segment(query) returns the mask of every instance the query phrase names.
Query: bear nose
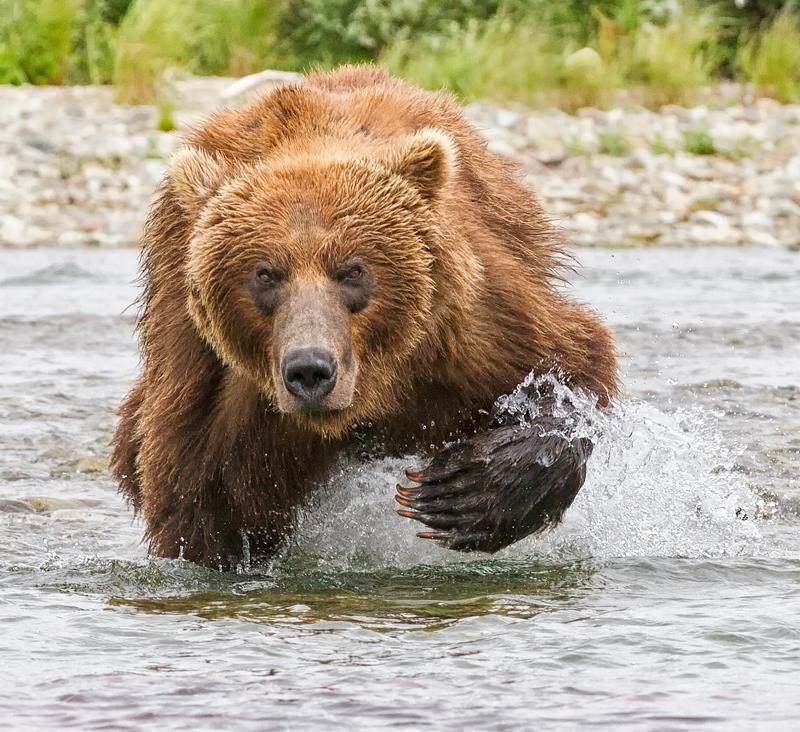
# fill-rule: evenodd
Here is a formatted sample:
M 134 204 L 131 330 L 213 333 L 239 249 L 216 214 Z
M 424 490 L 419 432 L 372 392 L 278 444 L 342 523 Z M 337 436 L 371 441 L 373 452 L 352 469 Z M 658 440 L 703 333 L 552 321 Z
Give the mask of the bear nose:
M 282 366 L 282 374 L 285 385 L 289 392 L 310 403 L 318 402 L 332 391 L 336 383 L 337 371 L 337 363 L 334 355 L 325 350 L 313 348 L 305 348 L 292 351 L 284 358 Z

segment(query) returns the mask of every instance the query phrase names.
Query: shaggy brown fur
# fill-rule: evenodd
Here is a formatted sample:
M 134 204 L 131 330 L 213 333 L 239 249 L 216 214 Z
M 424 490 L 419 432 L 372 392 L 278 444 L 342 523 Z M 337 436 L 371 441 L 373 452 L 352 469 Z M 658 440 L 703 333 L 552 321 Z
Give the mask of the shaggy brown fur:
M 401 454 L 458 439 L 489 439 L 477 426 L 499 395 L 510 392 L 531 371 L 559 370 L 573 386 L 595 393 L 603 405 L 617 390 L 615 352 L 610 335 L 592 312 L 568 299 L 556 287 L 562 263 L 562 239 L 511 166 L 488 153 L 480 137 L 446 96 L 419 91 L 371 67 L 347 67 L 278 88 L 241 109 L 218 111 L 189 136 L 186 147 L 175 158 L 147 224 L 143 244 L 144 308 L 138 325 L 145 368 L 121 410 L 122 419 L 114 439 L 113 468 L 123 491 L 144 516 L 153 553 L 228 568 L 240 559 L 245 535 L 254 554 L 270 554 L 290 532 L 294 513 L 343 451 L 366 448 L 373 454 Z M 473 484 L 454 478 L 461 468 L 427 481 L 428 495 L 406 490 L 398 500 L 415 511 L 404 513 L 442 531 L 426 535 L 454 548 L 493 550 L 559 519 L 583 481 L 584 450 L 576 459 L 573 449 L 554 485 L 570 484 L 562 500 L 550 490 L 548 514 L 519 526 L 501 499 L 500 475 L 475 474 Z M 326 407 L 307 411 L 285 390 L 280 363 L 306 309 L 316 307 L 318 328 L 341 364 L 339 379 Z M 466 519 L 457 526 L 433 519 L 432 496 L 442 511 L 446 496 L 468 490 L 494 492 L 483 502 L 498 514 L 492 522 Z M 364 308 L 346 310 L 337 269 L 354 263 L 368 271 L 371 283 Z M 513 527 L 502 538 L 456 541 L 458 532 L 493 531 L 502 512 Z M 533 515 L 537 486 L 526 486 L 514 499 Z M 541 444 L 527 458 L 538 467 L 522 481 L 542 481 Z M 513 449 L 494 435 L 490 451 Z M 452 449 L 440 455 L 436 464 L 454 460 Z

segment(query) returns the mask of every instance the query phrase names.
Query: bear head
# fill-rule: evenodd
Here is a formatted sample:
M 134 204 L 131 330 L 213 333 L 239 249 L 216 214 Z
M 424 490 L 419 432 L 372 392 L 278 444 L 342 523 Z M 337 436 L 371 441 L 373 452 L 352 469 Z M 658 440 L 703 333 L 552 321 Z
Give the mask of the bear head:
M 187 308 L 200 334 L 226 365 L 250 377 L 276 410 L 327 437 L 336 437 L 356 423 L 385 416 L 397 401 L 393 392 L 403 382 L 415 354 L 430 335 L 437 291 L 441 289 L 442 258 L 449 256 L 435 209 L 455 171 L 456 158 L 454 142 L 439 130 L 427 129 L 375 143 L 371 149 L 332 145 L 324 140 L 274 151 L 267 159 L 244 163 L 189 145 L 176 154 L 170 162 L 170 186 L 191 228 L 185 275 Z

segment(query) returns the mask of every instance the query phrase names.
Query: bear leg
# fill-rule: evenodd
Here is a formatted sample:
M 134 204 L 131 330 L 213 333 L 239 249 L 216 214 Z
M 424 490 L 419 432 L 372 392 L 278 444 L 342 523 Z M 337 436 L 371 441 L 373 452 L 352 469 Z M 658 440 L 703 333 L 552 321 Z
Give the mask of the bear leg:
M 141 439 L 138 434 L 139 412 L 143 399 L 143 386 L 140 381 L 134 388 L 118 410 L 121 419 L 111 443 L 112 450 L 111 463 L 111 468 L 115 477 L 119 481 L 120 489 L 137 512 L 141 509 L 141 489 L 137 466 L 137 457 L 141 447 Z

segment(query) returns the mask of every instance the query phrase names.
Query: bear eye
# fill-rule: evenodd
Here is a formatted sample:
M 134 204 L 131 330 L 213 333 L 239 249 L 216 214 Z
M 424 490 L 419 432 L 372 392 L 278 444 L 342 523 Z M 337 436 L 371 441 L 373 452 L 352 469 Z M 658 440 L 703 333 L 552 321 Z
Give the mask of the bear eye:
M 341 283 L 347 285 L 360 285 L 366 276 L 364 266 L 359 262 L 352 262 L 338 267 L 334 277 Z
M 274 270 L 263 267 L 256 271 L 256 277 L 259 282 L 264 285 L 274 285 L 279 283 L 280 279 L 279 273 Z
M 287 278 L 284 271 L 278 267 L 264 263 L 255 266 L 248 284 L 248 290 L 256 305 L 265 315 L 271 315 L 285 294 L 285 288 L 281 286 Z
M 336 268 L 332 278 L 340 284 L 340 295 L 347 308 L 354 314 L 364 310 L 370 301 L 374 290 L 374 278 L 369 268 L 361 260 L 352 260 L 342 264 Z

